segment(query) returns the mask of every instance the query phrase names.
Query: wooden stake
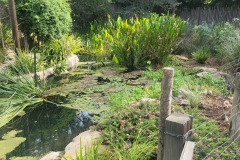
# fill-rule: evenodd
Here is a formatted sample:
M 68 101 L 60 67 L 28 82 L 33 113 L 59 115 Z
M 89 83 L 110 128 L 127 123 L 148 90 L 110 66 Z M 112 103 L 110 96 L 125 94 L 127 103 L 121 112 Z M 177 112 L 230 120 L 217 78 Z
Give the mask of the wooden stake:
M 238 137 L 240 134 L 240 74 L 239 71 L 236 75 L 236 77 L 235 82 L 236 82 L 234 91 L 233 102 L 231 114 L 231 123 L 230 127 L 231 125 L 230 131 L 231 129 L 230 135 L 233 136 L 234 139 Z M 240 146 L 240 141 L 239 143 Z M 240 140 L 240 138 L 238 139 Z
M 163 78 L 161 86 L 161 90 L 162 92 L 160 100 L 160 109 L 159 128 L 159 136 L 157 156 L 157 160 L 163 160 L 164 154 L 164 146 L 165 128 L 165 121 L 167 117 L 171 114 L 171 106 L 172 90 L 174 73 L 174 69 L 172 68 L 164 68 L 163 71 Z

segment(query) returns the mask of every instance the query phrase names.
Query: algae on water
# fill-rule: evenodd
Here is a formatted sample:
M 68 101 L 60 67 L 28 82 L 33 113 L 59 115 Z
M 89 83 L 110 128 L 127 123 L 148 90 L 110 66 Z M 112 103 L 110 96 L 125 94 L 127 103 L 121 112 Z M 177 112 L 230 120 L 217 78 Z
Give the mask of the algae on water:
M 23 137 L 16 137 L 16 135 L 20 132 L 22 131 L 11 130 L 13 131 L 10 131 L 4 135 L 0 141 L 0 159 L 6 159 L 6 154 L 10 153 L 11 152 L 22 143 L 27 139 Z

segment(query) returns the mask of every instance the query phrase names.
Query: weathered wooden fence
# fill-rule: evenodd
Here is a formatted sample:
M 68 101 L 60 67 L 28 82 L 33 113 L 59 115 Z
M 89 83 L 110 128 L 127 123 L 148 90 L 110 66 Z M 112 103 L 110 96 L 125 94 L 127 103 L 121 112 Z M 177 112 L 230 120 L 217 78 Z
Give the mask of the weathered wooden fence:
M 193 121 L 192 117 L 182 114 L 171 114 L 171 107 L 172 91 L 173 81 L 174 69 L 170 68 L 164 68 L 163 73 L 163 78 L 161 86 L 162 92 L 161 98 L 160 101 L 160 108 L 159 131 L 159 138 L 158 155 L 157 159 L 160 160 L 191 160 L 193 156 L 194 142 L 189 141 L 191 136 L 192 126 L 192 121 Z
M 189 11 L 184 10 L 182 11 L 178 14 L 181 18 L 185 20 L 189 20 L 190 23 L 194 25 L 199 25 L 203 23 L 204 22 L 212 24 L 219 24 L 227 22 L 232 22 L 233 18 L 239 18 L 240 20 L 240 7 L 214 7 L 212 8 L 199 8 L 193 9 Z

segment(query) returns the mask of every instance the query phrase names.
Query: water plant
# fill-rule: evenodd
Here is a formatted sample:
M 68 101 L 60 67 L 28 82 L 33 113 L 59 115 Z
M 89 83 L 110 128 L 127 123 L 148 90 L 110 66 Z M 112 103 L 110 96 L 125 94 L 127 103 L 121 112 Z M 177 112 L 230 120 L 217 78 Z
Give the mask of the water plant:
M 167 59 L 172 49 L 175 45 L 180 35 L 186 27 L 186 22 L 181 20 L 179 17 L 172 16 L 169 14 L 163 16 L 159 16 L 156 14 L 152 14 L 148 17 L 142 18 L 121 19 L 120 17 L 115 21 L 110 18 L 107 24 L 104 28 L 100 28 L 97 33 L 93 34 L 89 42 L 89 47 L 92 48 L 92 53 L 96 55 L 101 60 L 105 59 L 105 55 L 116 56 L 120 65 L 126 66 L 130 70 L 145 66 L 147 65 L 147 61 L 151 61 L 155 64 L 163 64 Z
M 52 38 L 49 42 L 50 43 L 45 43 L 44 45 L 40 47 L 40 51 L 41 59 L 47 63 L 49 65 L 55 65 L 61 62 L 61 61 L 65 61 L 71 54 L 75 54 L 81 52 L 79 51 L 83 51 L 83 45 L 81 39 L 74 36 L 65 34 L 59 39 Z

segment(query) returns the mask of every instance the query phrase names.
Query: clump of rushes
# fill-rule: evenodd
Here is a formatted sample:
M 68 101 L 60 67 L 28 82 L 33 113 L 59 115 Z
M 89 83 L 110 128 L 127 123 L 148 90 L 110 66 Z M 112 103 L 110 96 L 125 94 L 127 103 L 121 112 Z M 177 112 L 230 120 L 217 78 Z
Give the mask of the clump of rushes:
M 109 17 L 109 21 L 105 27 L 98 29 L 98 33 L 93 33 L 88 43 L 88 47 L 95 56 L 97 60 L 102 61 L 107 57 L 114 56 L 116 57 L 120 65 L 126 66 L 129 69 L 136 69 L 147 65 L 147 61 L 151 61 L 155 64 L 163 64 L 167 59 L 172 49 L 175 45 L 180 35 L 186 28 L 187 22 L 183 21 L 178 17 L 172 16 L 169 14 L 162 16 L 156 14 L 152 14 L 148 17 L 139 19 L 138 17 L 124 20 L 120 17 L 115 21 L 110 18 Z

